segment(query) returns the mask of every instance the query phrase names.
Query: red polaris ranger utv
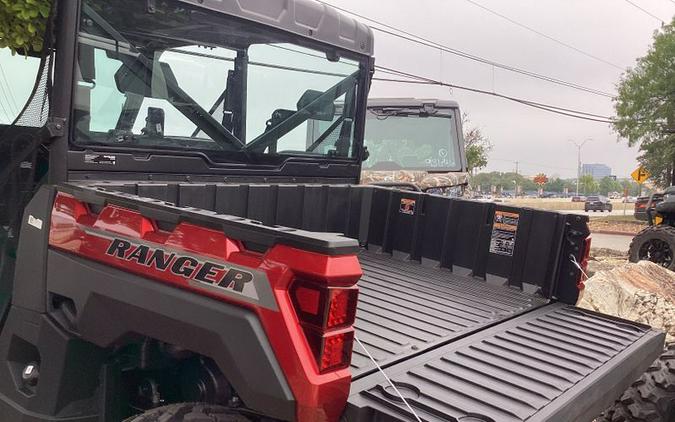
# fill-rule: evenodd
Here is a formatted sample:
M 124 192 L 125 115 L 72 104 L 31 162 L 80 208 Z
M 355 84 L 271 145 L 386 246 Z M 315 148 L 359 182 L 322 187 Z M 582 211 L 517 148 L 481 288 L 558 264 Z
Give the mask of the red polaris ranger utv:
M 587 218 L 358 184 L 368 89 L 373 68 L 373 35 L 366 26 L 311 0 L 59 0 L 31 100 L 14 123 L 0 127 L 2 260 L 0 291 L 0 414 L 1 422 L 350 421 L 590 421 L 605 408 L 661 353 L 665 335 L 648 327 L 576 308 L 589 248 Z M 331 122 L 308 146 L 307 125 L 313 121 Z

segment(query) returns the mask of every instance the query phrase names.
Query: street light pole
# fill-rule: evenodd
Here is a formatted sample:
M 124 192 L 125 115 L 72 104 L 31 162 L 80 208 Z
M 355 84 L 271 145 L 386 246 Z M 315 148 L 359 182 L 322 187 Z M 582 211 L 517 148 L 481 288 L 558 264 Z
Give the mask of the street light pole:
M 577 171 L 576 193 L 576 196 L 579 196 L 579 185 L 581 174 L 581 150 L 585 143 L 593 139 L 589 138 L 586 138 L 582 143 L 577 143 L 577 142 L 573 140 L 569 140 L 569 142 L 573 143 L 577 148 L 578 152 Z

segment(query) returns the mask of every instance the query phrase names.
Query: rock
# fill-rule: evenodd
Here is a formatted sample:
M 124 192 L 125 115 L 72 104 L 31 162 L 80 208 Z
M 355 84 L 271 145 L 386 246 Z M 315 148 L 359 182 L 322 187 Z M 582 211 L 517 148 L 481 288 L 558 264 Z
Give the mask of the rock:
M 588 309 L 649 325 L 655 328 L 664 330 L 668 335 L 668 341 L 675 341 L 675 273 L 648 261 L 642 261 L 638 263 L 626 263 L 607 270 L 599 271 L 586 281 L 586 287 L 579 306 Z
M 594 275 L 597 271 L 606 271 L 622 265 L 629 261 L 627 252 L 622 252 L 604 248 L 592 248 L 591 251 L 588 272 L 589 277 Z

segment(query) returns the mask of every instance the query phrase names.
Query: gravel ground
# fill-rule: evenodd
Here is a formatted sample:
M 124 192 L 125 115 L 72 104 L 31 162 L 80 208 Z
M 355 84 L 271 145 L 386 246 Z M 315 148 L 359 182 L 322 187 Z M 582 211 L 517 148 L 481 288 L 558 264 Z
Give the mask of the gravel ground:
M 611 232 L 635 235 L 647 226 L 645 223 L 638 221 L 615 221 L 597 220 L 591 219 L 589 223 L 589 229 L 593 232 Z

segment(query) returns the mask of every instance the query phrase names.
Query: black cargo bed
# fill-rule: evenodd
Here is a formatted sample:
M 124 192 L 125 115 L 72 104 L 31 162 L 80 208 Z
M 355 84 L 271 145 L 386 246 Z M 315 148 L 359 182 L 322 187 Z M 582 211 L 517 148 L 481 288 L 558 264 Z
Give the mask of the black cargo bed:
M 469 276 L 462 276 L 445 269 L 425 267 L 418 263 L 393 258 L 389 255 L 365 250 L 360 253 L 359 258 L 364 274 L 359 283 L 360 290 L 356 325 L 357 335 L 380 365 L 385 366 L 463 336 L 545 304 L 547 300 L 509 287 L 493 285 Z M 359 347 L 355 346 L 352 361 L 352 376 L 357 378 L 376 370 L 375 365 Z
M 423 421 L 478 421 L 510 422 L 535 421 L 586 422 L 591 420 L 612 402 L 660 354 L 664 335 L 641 325 L 604 316 L 563 304 L 550 304 L 498 325 L 384 369 L 386 373 Z M 416 421 L 379 371 L 353 382 L 347 413 L 349 422 L 396 420 Z

